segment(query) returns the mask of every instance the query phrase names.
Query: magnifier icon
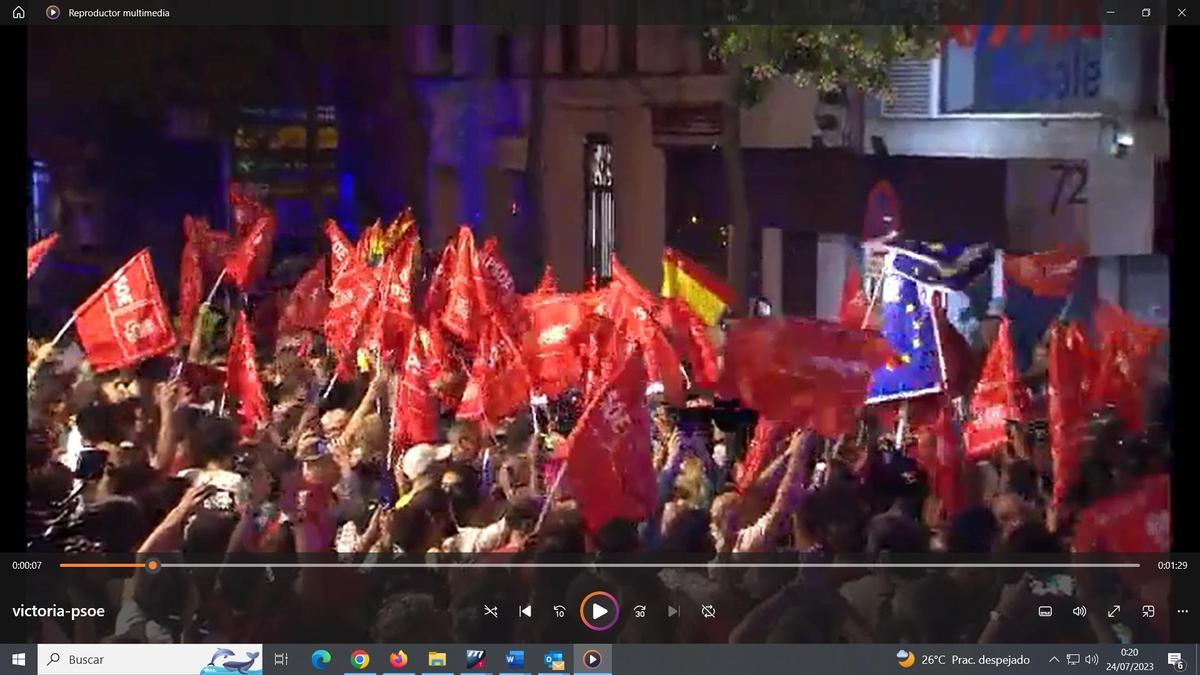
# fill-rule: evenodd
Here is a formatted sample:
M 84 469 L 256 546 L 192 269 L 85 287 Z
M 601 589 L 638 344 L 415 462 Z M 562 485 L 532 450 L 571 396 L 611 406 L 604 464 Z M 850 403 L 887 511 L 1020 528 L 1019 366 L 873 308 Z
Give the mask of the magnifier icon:
M 57 662 L 60 660 L 60 655 L 56 652 L 51 653 L 47 666 L 48 666 Z

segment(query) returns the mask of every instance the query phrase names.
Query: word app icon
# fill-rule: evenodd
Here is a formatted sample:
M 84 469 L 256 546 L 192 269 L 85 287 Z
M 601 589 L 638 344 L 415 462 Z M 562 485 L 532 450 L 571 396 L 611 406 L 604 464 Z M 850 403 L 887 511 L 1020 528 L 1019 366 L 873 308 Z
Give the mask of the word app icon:
M 505 666 L 509 668 L 523 668 L 525 663 L 525 656 L 523 650 L 509 650 L 505 657 Z
M 311 661 L 313 667 L 319 670 L 324 670 L 331 661 L 332 657 L 329 651 L 323 649 L 319 649 L 312 652 Z

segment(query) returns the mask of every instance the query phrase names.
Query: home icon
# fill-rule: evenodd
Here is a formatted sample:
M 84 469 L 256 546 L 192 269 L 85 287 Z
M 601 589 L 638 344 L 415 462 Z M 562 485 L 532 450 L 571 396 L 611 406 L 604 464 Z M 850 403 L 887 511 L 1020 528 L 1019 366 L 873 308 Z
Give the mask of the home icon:
M 21 20 L 25 19 L 25 12 L 23 8 L 19 6 L 14 8 L 12 15 L 13 20 Z

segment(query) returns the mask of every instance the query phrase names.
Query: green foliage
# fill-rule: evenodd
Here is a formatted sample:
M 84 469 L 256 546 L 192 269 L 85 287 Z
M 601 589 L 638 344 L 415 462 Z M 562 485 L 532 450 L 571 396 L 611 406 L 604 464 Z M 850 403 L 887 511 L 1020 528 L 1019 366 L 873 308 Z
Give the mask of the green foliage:
M 709 27 L 706 32 L 714 54 L 741 73 L 734 95 L 742 105 L 753 105 L 761 99 L 767 83 L 778 77 L 789 77 L 802 87 L 813 87 L 822 92 L 836 92 L 848 86 L 886 99 L 889 95 L 888 69 L 895 61 L 912 58 L 929 58 L 936 53 L 944 28 L 934 25 L 841 26 L 831 25 L 778 26 L 772 25 L 721 25 Z

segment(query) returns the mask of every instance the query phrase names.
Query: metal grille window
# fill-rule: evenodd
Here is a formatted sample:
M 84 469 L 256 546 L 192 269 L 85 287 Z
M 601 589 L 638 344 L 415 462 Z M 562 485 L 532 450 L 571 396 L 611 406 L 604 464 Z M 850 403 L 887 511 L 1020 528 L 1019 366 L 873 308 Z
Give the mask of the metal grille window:
M 612 142 L 606 135 L 589 135 L 586 140 L 584 160 L 585 190 L 585 224 L 586 228 L 585 271 L 589 277 L 594 274 L 600 281 L 611 278 L 611 256 L 615 249 L 615 221 L 612 164 Z

